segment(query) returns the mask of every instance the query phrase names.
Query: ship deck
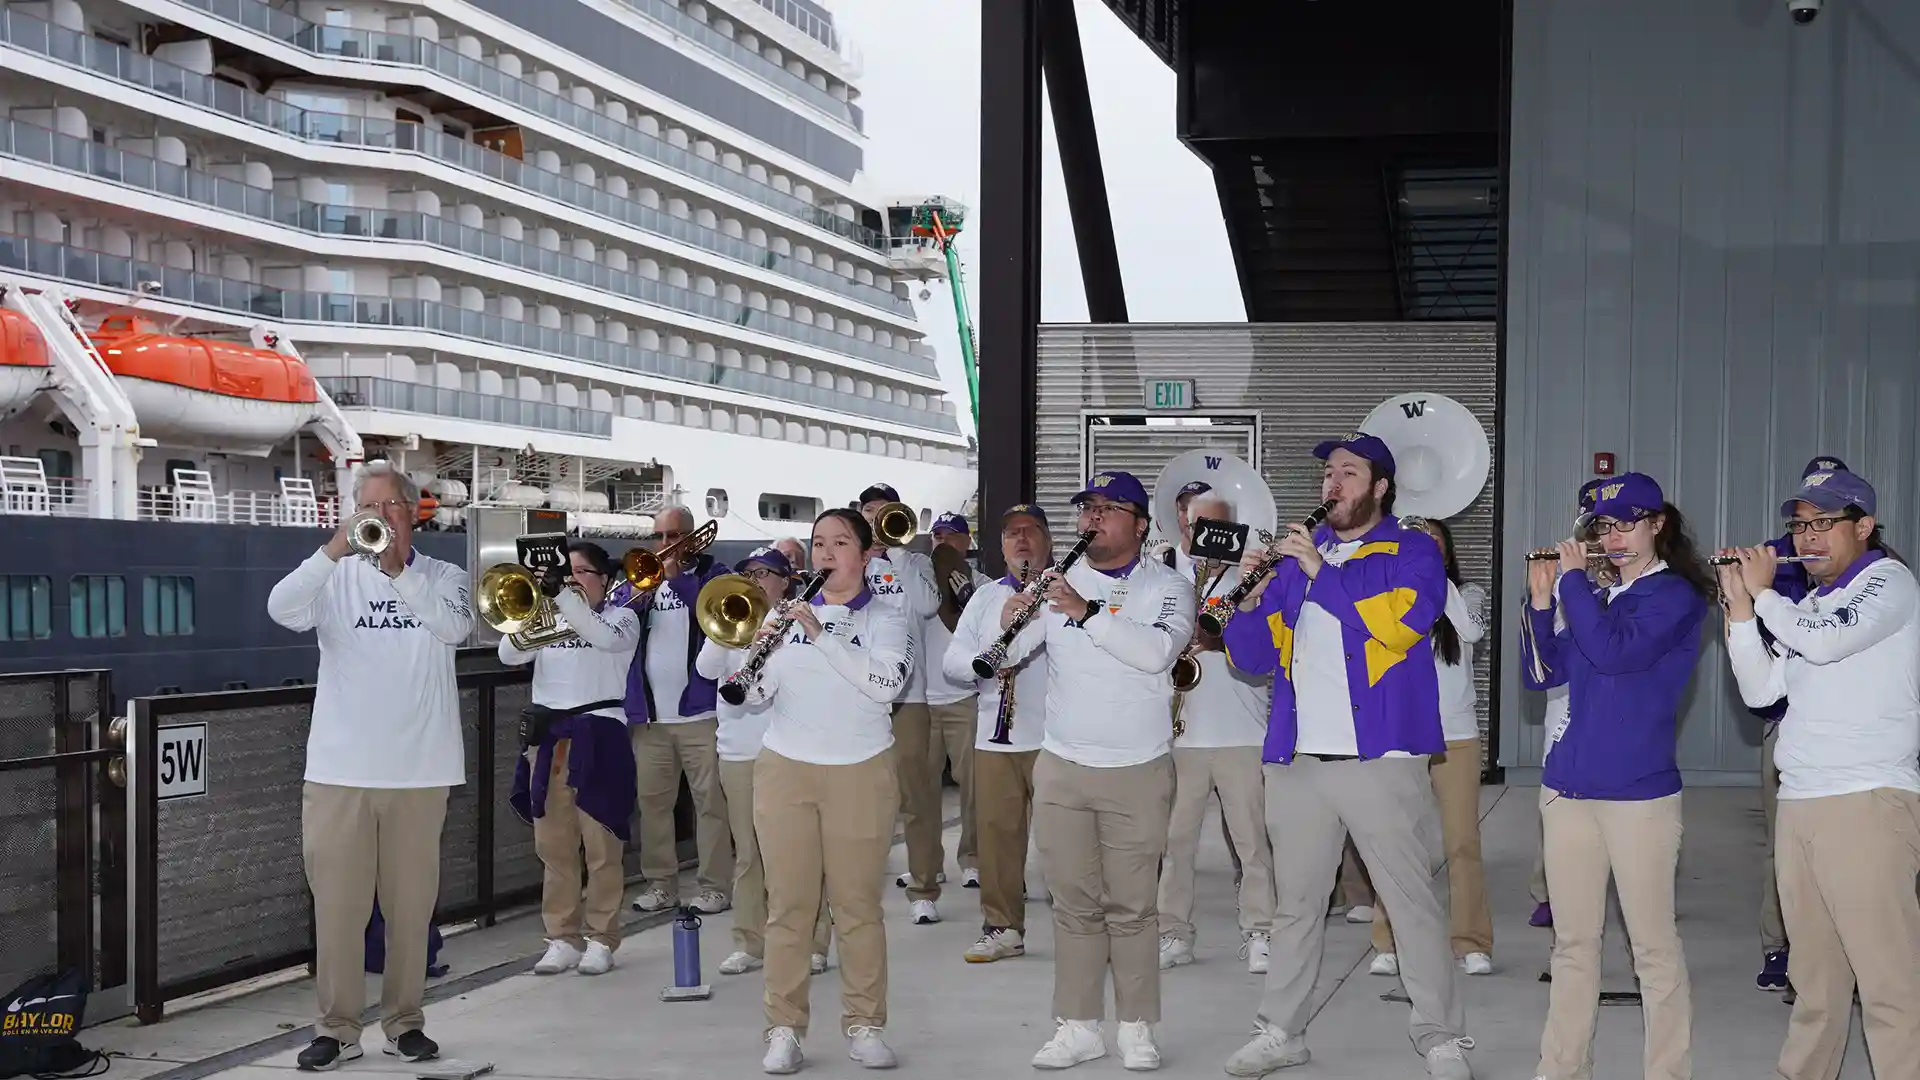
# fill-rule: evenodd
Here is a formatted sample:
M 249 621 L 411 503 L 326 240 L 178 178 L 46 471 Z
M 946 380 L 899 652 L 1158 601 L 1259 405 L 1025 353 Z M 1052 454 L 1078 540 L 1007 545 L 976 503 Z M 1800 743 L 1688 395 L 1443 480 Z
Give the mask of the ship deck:
M 450 937 L 443 955 L 453 972 L 429 985 L 427 1028 L 447 1058 L 493 1063 L 496 1076 L 516 1080 L 667 1080 L 760 1075 L 761 981 L 758 973 L 724 978 L 712 970 L 728 948 L 729 914 L 708 918 L 702 931 L 702 961 L 714 995 L 705 1002 L 663 1004 L 657 992 L 672 981 L 671 930 L 650 918 L 622 945 L 614 972 L 598 978 L 533 976 L 529 970 L 542 945 L 537 917 L 531 912 Z M 903 891 L 886 889 L 890 960 L 890 1040 L 905 1072 L 927 1077 L 1028 1075 L 1030 1055 L 1050 1036 L 1051 922 L 1044 902 L 1030 902 L 1028 956 L 989 965 L 967 965 L 960 955 L 977 933 L 977 894 L 953 886 L 942 898 L 942 924 L 911 926 Z M 1770 1076 L 1790 1011 L 1779 996 L 1753 989 L 1762 828 L 1753 789 L 1696 787 L 1687 792 L 1678 904 L 1695 997 L 1694 1056 L 1698 1076 Z M 1528 927 L 1527 879 L 1538 838 L 1537 787 L 1483 788 L 1483 835 L 1496 930 L 1494 975 L 1463 980 L 1476 1076 L 1524 1080 L 1532 1075 L 1545 1008 L 1550 931 Z M 86 1044 L 120 1053 L 112 1074 L 121 1080 L 281 1080 L 311 1034 L 312 987 L 296 974 L 271 985 L 231 988 L 216 999 L 172 1004 L 166 1021 L 145 1028 L 128 1019 L 86 1030 Z M 1261 982 L 1239 960 L 1230 898 L 1231 870 L 1215 817 L 1210 815 L 1200 858 L 1197 962 L 1164 974 L 1165 1021 L 1158 1028 L 1166 1077 L 1214 1077 L 1248 1033 Z M 1288 1076 L 1375 1079 L 1424 1075 L 1407 1039 L 1407 1005 L 1382 1000 L 1399 982 L 1368 975 L 1368 928 L 1332 918 L 1309 1042 L 1315 1059 Z M 816 1014 L 803 1075 L 856 1076 L 837 1031 L 838 959 L 812 989 Z M 1595 1051 L 1597 1080 L 1640 1076 L 1641 1019 L 1637 1007 L 1602 1007 Z M 1603 989 L 1634 989 L 1617 911 L 1609 931 Z M 416 1070 L 380 1054 L 377 1023 L 363 1037 L 369 1056 L 340 1070 L 404 1078 Z M 1870 1076 L 1857 1021 L 1841 1077 L 1862 1080 Z M 1122 1067 L 1114 1054 L 1074 1070 L 1075 1075 L 1113 1075 Z M 905 870 L 905 848 L 895 845 L 889 875 Z M 378 1001 L 377 979 L 370 978 L 369 1001 Z M 948 789 L 948 819 L 958 810 Z

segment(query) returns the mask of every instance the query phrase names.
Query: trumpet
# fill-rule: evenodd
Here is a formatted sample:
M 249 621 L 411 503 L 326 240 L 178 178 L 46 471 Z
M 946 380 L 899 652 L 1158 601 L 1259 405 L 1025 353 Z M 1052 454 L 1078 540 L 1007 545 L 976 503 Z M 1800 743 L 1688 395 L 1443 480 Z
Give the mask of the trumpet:
M 1776 562 L 1800 564 L 1827 560 L 1827 556 L 1813 555 L 1809 556 L 1795 555 L 1778 557 Z M 1739 560 L 1737 556 L 1731 555 L 1714 555 L 1707 558 L 1708 565 L 1716 566 L 1733 565 L 1738 564 Z
M 805 579 L 799 593 L 795 598 L 782 602 L 779 608 L 780 616 L 770 627 L 770 632 L 753 643 L 741 668 L 722 683 L 718 692 L 721 699 L 731 705 L 744 704 L 750 687 L 758 682 L 767 659 L 785 638 L 794 621 L 794 612 L 799 606 L 810 602 L 826 583 L 829 574 L 825 571 L 817 571 Z
M 1628 552 L 1608 553 L 1601 545 L 1590 543 L 1585 545 L 1588 561 L 1607 561 L 1630 558 L 1632 553 Z M 1557 548 L 1541 548 L 1527 552 L 1524 556 L 1525 561 L 1533 562 L 1544 561 L 1556 561 L 1561 557 Z
M 985 679 L 994 677 L 1004 663 L 1012 642 L 1038 612 L 1044 601 L 1044 592 L 1053 579 L 1064 575 L 1086 552 L 1096 534 L 1097 529 L 1089 529 L 1080 535 L 1075 544 L 1056 567 L 1043 571 L 1016 594 L 1028 602 L 987 649 L 972 661 L 972 667 L 977 677 Z
M 1238 610 L 1238 606 L 1273 570 L 1284 556 L 1270 550 L 1267 556 L 1251 571 L 1244 575 L 1232 590 L 1223 597 L 1219 605 L 1211 605 L 1197 616 L 1197 623 L 1201 630 L 1208 634 L 1219 636 Z M 1301 527 L 1309 532 L 1323 523 L 1337 504 L 1337 500 L 1329 499 L 1315 508 L 1300 523 Z M 1278 537 L 1262 529 L 1257 532 L 1262 545 L 1270 549 L 1278 542 Z
M 349 549 L 372 562 L 377 562 L 381 556 L 392 544 L 395 532 L 378 510 L 367 510 L 357 514 L 348 521 L 347 538 Z
M 656 553 L 637 547 L 630 550 L 622 557 L 622 569 L 636 596 L 655 590 L 665 581 L 664 561 L 667 556 L 674 555 L 684 560 L 705 550 L 714 540 L 717 534 L 717 521 L 710 521 Z
M 885 548 L 903 547 L 912 541 L 917 533 L 917 517 L 911 508 L 900 502 L 891 502 L 883 505 L 874 513 L 873 527 L 876 543 Z

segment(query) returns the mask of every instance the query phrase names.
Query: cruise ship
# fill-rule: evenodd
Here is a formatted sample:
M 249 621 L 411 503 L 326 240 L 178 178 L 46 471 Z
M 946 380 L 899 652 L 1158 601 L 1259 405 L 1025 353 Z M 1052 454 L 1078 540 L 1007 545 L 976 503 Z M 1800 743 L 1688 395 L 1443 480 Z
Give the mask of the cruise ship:
M 312 675 L 312 645 L 264 622 L 264 592 L 333 526 L 353 463 L 384 456 L 409 471 L 428 493 L 417 543 L 431 554 L 467 564 L 466 520 L 476 507 L 551 508 L 579 535 L 644 539 L 659 508 L 678 503 L 717 523 L 720 555 L 807 530 L 817 513 L 885 480 L 924 518 L 967 508 L 976 485 L 969 442 L 914 310 L 913 292 L 947 273 L 938 241 L 913 234 L 916 207 L 867 192 L 857 56 L 813 0 L 13 0 L 0 18 L 0 464 L 0 671 L 109 665 L 125 694 L 266 685 Z

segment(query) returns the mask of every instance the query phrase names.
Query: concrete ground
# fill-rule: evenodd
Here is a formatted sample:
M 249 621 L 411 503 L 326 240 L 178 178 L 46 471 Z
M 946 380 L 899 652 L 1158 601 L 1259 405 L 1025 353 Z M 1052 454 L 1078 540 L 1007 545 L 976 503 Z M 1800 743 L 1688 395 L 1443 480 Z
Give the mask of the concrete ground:
M 729 914 L 706 920 L 701 956 L 714 996 L 706 1002 L 663 1004 L 657 992 L 671 982 L 671 933 L 663 925 L 635 932 L 622 947 L 615 971 L 603 977 L 537 977 L 528 970 L 542 946 L 537 919 L 527 916 L 450 938 L 444 954 L 455 970 L 430 988 L 427 1028 L 447 1058 L 493 1063 L 496 1076 L 518 1080 L 669 1080 L 760 1075 L 762 1015 L 760 975 L 721 977 L 712 970 L 729 949 Z M 1045 903 L 1030 903 L 1028 956 L 989 965 L 965 965 L 961 953 L 979 932 L 977 894 L 951 884 L 940 902 L 943 924 L 911 926 L 904 893 L 887 886 L 891 1020 L 886 1034 L 906 1072 L 929 1077 L 1029 1075 L 1029 1057 L 1051 1036 L 1051 921 Z M 1762 836 L 1754 790 L 1694 787 L 1687 792 L 1678 908 L 1693 982 L 1695 1075 L 1702 1078 L 1771 1076 L 1790 1009 L 1778 996 L 1753 989 L 1759 958 L 1755 931 Z M 1545 1011 L 1550 931 L 1528 927 L 1527 878 L 1538 842 L 1537 789 L 1489 787 L 1483 790 L 1483 838 L 1496 927 L 1493 976 L 1463 978 L 1475 1074 L 1483 1080 L 1529 1080 Z M 296 978 L 193 1008 L 176 1002 L 164 1023 L 145 1028 L 127 1020 L 88 1029 L 87 1044 L 121 1053 L 112 1075 L 140 1080 L 284 1080 L 311 1031 L 311 986 Z M 1215 815 L 1209 815 L 1200 859 L 1197 962 L 1164 975 L 1165 1020 L 1158 1028 L 1167 1077 L 1213 1077 L 1249 1033 L 1262 982 L 1237 957 L 1229 865 Z M 1308 1032 L 1313 1062 L 1283 1075 L 1300 1078 L 1415 1078 L 1425 1075 L 1407 1037 L 1408 1006 L 1382 999 L 1399 981 L 1368 975 L 1368 927 L 1332 919 L 1319 990 L 1322 1005 Z M 857 1076 L 838 1031 L 838 959 L 813 988 L 816 1026 L 804 1044 L 809 1076 Z M 1597 1080 L 1640 1076 L 1641 1020 L 1637 1006 L 1603 1006 L 1595 1050 Z M 376 1025 L 363 1037 L 368 1056 L 341 1071 L 409 1076 L 418 1071 L 382 1054 Z M 1634 989 L 1617 917 L 1609 936 L 1604 989 Z M 1865 1080 L 1870 1074 L 1856 1023 L 1842 1078 Z M 1077 1068 L 1074 1075 L 1119 1075 L 1118 1054 Z M 889 876 L 905 870 L 905 849 L 895 847 Z M 951 859 L 958 828 L 948 829 L 949 876 L 959 880 Z

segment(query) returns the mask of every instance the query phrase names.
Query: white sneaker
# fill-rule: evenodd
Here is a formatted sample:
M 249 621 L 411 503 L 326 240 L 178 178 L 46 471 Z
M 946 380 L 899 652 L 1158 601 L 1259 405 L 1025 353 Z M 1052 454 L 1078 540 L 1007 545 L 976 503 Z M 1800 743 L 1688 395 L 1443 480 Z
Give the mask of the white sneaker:
M 1160 941 L 1159 958 L 1159 966 L 1162 971 L 1193 962 L 1192 944 L 1188 942 L 1172 936 L 1163 936 Z
M 1488 975 L 1494 971 L 1490 955 L 1480 952 L 1472 952 L 1461 959 L 1460 964 L 1462 971 L 1466 974 L 1472 976 Z
M 1117 1044 L 1122 1056 L 1123 1068 L 1133 1071 L 1148 1071 L 1157 1070 L 1161 1063 L 1160 1053 L 1154 1041 L 1151 1026 L 1145 1022 L 1123 1022 L 1118 1025 Z
M 883 1028 L 864 1025 L 856 1025 L 846 1029 L 849 1042 L 848 1057 L 868 1069 L 889 1069 L 897 1066 L 897 1056 L 882 1038 Z
M 1347 922 L 1357 924 L 1370 924 L 1374 919 L 1374 907 L 1366 905 L 1357 905 L 1346 911 L 1345 918 Z
M 1248 962 L 1248 972 L 1254 974 L 1264 974 L 1269 971 L 1271 946 L 1269 932 L 1255 931 L 1249 934 L 1243 946 L 1242 955 Z
M 761 968 L 764 962 L 762 958 L 754 957 L 742 951 L 734 951 L 723 960 L 717 968 L 721 975 L 734 975 L 743 974 Z
M 1024 954 L 1024 941 L 1021 931 L 1004 927 L 985 934 L 966 950 L 964 957 L 967 963 L 987 963 Z
M 1474 1048 L 1474 1040 L 1469 1037 L 1457 1037 L 1446 1042 L 1430 1047 L 1425 1055 L 1428 1075 L 1436 1080 L 1472 1080 L 1472 1071 L 1463 1051 Z
M 896 886 L 902 888 L 912 888 L 917 887 L 917 882 L 910 872 L 900 874 L 895 881 Z M 936 883 L 945 884 L 948 876 L 943 871 L 936 873 Z
M 814 975 L 824 974 L 828 968 L 828 956 L 823 953 L 813 953 L 810 957 L 810 973 Z
M 980 889 L 980 874 L 976 868 L 962 868 L 962 888 Z
M 1223 1068 L 1227 1075 L 1241 1077 L 1260 1077 L 1279 1069 L 1304 1064 L 1311 1058 L 1302 1036 L 1290 1035 L 1273 1025 L 1262 1023 L 1256 1026 L 1253 1038 L 1231 1057 Z
M 1396 954 L 1391 952 L 1384 952 L 1376 955 L 1369 968 L 1369 974 L 1380 976 L 1397 976 L 1400 972 Z
M 931 924 L 940 922 L 941 918 L 933 901 L 927 900 L 917 900 L 912 902 L 910 909 L 913 923 L 921 925 Z
M 1031 1062 L 1033 1067 L 1043 1069 L 1064 1069 L 1103 1057 L 1108 1053 L 1097 1020 L 1069 1020 L 1057 1019 L 1058 1027 L 1055 1036 L 1036 1053 Z
M 689 906 L 697 913 L 705 915 L 718 914 L 731 908 L 731 901 L 726 895 L 715 890 L 705 890 L 699 894 Z
M 796 1034 L 791 1027 L 780 1026 L 769 1029 L 764 1036 L 769 1047 L 763 1059 L 763 1071 L 772 1074 L 788 1074 L 797 1072 L 804 1060 Z
M 604 974 L 613 967 L 613 950 L 600 941 L 589 941 L 585 953 L 578 966 L 579 975 L 594 976 Z
M 632 910 L 644 913 L 653 913 L 677 906 L 677 899 L 668 895 L 662 886 L 654 886 L 644 892 L 632 902 Z
M 552 975 L 574 968 L 581 962 L 582 951 L 563 940 L 551 940 L 543 956 L 535 964 L 533 970 L 536 975 Z

